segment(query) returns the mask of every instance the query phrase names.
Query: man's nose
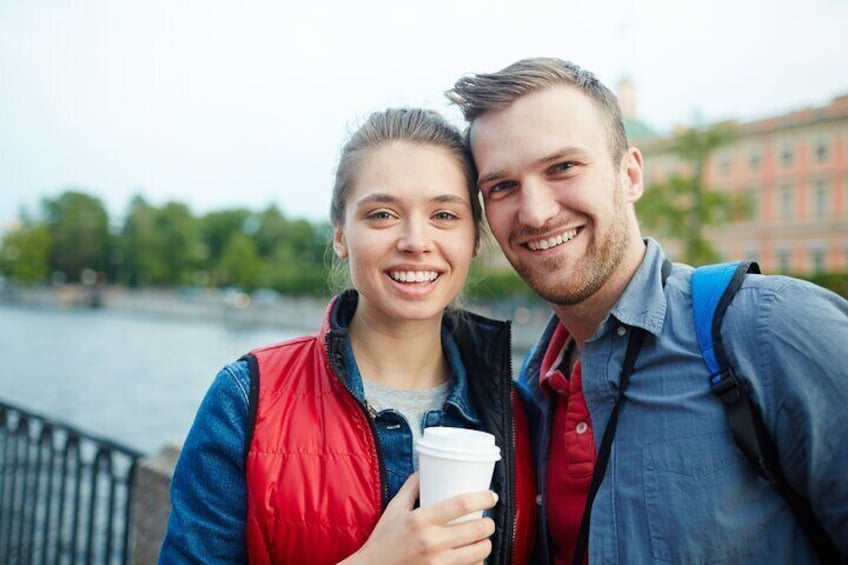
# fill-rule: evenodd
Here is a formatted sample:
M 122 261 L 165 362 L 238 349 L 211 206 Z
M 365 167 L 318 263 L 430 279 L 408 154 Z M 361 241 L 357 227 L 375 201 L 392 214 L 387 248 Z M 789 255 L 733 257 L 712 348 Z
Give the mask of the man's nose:
M 523 225 L 530 227 L 542 227 L 559 212 L 559 204 L 553 189 L 537 179 L 522 183 L 520 197 L 519 220 Z

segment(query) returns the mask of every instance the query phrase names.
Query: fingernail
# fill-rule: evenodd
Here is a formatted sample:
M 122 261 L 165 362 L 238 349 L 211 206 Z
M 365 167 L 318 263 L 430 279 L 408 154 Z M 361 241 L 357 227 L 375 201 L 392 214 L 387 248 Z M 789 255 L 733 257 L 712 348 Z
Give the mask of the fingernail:
M 492 496 L 493 496 L 495 506 L 498 503 L 499 497 L 497 493 L 493 491 L 491 491 Z

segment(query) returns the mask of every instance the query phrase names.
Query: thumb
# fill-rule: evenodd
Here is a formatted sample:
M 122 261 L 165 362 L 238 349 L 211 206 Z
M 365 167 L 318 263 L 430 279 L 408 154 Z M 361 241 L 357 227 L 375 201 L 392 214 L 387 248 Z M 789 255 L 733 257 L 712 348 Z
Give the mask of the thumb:
M 409 476 L 390 503 L 389 506 L 397 506 L 406 511 L 411 511 L 414 507 L 415 503 L 418 498 L 419 488 L 419 474 L 416 472 Z

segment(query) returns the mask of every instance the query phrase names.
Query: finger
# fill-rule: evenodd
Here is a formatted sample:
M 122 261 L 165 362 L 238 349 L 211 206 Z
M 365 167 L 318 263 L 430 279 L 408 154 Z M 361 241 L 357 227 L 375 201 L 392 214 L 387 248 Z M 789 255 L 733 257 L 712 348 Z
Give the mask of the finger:
M 439 502 L 420 509 L 426 513 L 428 517 L 433 523 L 444 524 L 456 519 L 472 513 L 484 511 L 494 507 L 498 499 L 497 494 L 491 491 L 481 491 L 479 492 L 460 495 Z
M 455 565 L 467 565 L 481 563 L 490 555 L 492 548 L 491 541 L 487 538 L 466 546 L 452 550 L 447 557 L 446 562 Z
M 462 522 L 449 526 L 441 531 L 441 535 L 446 536 L 445 547 L 458 548 L 473 544 L 490 537 L 495 531 L 495 523 L 493 519 L 489 517 L 484 517 Z
M 406 510 L 412 510 L 418 497 L 419 487 L 419 476 L 417 471 L 408 477 L 395 496 L 390 502 L 388 506 L 396 506 Z

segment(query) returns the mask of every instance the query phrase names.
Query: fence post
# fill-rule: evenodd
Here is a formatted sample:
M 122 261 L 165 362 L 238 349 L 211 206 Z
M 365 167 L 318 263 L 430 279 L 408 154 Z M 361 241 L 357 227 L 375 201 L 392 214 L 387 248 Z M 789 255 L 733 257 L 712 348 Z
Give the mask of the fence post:
M 170 508 L 169 490 L 171 477 L 180 449 L 169 445 L 162 449 L 159 454 L 145 457 L 139 460 L 135 474 L 131 525 L 132 523 L 133 554 L 131 562 L 135 565 L 157 564 L 159 552 L 166 528 L 166 524 Z

